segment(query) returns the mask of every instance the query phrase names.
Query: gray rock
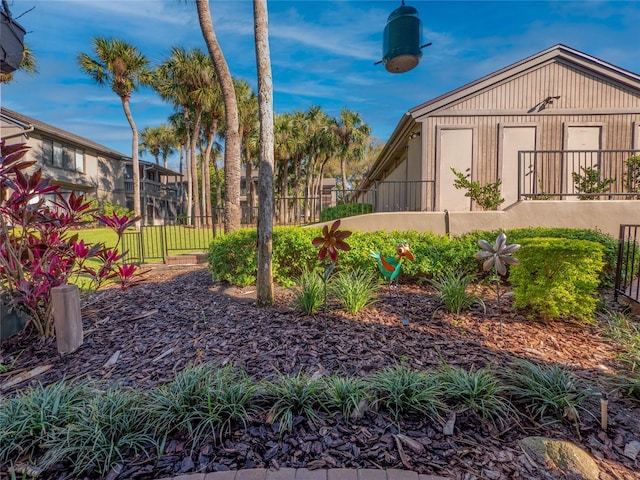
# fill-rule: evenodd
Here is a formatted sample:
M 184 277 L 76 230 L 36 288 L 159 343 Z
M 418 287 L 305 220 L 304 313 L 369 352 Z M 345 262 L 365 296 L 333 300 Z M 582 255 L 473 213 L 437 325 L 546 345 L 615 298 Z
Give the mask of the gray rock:
M 635 440 L 626 444 L 624 450 L 624 455 L 629 458 L 633 460 L 637 457 L 639 452 L 640 452 L 640 442 Z
M 536 462 L 538 467 L 550 470 L 558 470 L 567 475 L 571 475 L 572 477 L 587 480 L 598 480 L 600 472 L 598 466 L 590 454 L 581 448 L 571 442 L 541 437 L 528 437 L 521 440 L 520 443 L 523 449 L 532 460 Z

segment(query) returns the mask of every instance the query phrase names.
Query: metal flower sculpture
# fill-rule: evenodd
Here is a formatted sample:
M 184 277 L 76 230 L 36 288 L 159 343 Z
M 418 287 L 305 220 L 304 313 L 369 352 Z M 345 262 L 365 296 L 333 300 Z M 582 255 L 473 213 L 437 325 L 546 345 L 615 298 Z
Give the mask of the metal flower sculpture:
M 344 240 L 349 237 L 353 232 L 339 229 L 341 221 L 337 219 L 330 228 L 325 224 L 322 230 L 322 236 L 314 238 L 312 241 L 313 246 L 317 247 L 321 247 L 317 258 L 326 265 L 322 278 L 324 286 L 324 309 L 327 310 L 327 283 L 328 279 L 336 265 L 338 258 L 338 250 L 349 251 L 350 247 Z M 329 262 L 327 265 L 327 256 L 328 255 Z
M 519 265 L 519 260 L 510 255 L 520 249 L 520 245 L 516 244 L 506 245 L 507 235 L 502 232 L 497 238 L 493 246 L 488 242 L 484 240 L 478 240 L 478 244 L 482 250 L 473 256 L 477 259 L 485 260 L 483 264 L 483 270 L 488 271 L 493 267 L 498 274 L 504 276 L 507 272 L 506 265 Z
M 500 328 L 499 332 L 502 336 L 503 326 L 500 291 L 500 280 L 507 272 L 507 265 L 517 265 L 521 262 L 511 255 L 520 249 L 520 245 L 516 244 L 506 245 L 507 237 L 505 233 L 501 233 L 497 238 L 493 245 L 482 239 L 478 240 L 478 244 L 482 250 L 473 255 L 475 259 L 484 260 L 483 265 L 483 270 L 488 271 L 494 268 L 495 276 L 493 280 L 496 284 L 496 287 Z
M 331 263 L 336 264 L 338 257 L 338 250 L 349 251 L 350 247 L 344 240 L 352 234 L 352 232 L 344 230 L 342 231 L 338 230 L 341 222 L 340 220 L 336 220 L 332 225 L 330 229 L 327 225 L 324 226 L 322 232 L 322 236 L 314 238 L 312 241 L 313 246 L 321 246 L 318 256 L 319 261 L 324 261 L 328 252 Z

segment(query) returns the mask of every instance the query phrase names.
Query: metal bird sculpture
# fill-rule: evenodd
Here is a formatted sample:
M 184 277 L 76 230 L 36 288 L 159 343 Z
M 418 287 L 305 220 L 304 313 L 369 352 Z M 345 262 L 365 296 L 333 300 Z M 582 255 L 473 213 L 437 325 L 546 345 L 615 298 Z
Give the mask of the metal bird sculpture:
M 396 248 L 397 257 L 384 257 L 378 252 L 371 252 L 370 255 L 376 259 L 379 269 L 383 276 L 387 281 L 388 288 L 390 288 L 391 283 L 395 280 L 397 287 L 398 279 L 402 264 L 405 258 L 411 261 L 414 261 L 414 256 L 407 242 L 401 242 Z

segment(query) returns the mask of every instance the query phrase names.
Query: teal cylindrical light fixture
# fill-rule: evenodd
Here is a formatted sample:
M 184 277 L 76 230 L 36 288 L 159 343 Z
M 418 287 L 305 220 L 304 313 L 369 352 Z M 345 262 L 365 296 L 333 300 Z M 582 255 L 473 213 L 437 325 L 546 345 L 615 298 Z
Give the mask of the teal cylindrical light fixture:
M 403 73 L 409 71 L 417 66 L 422 55 L 421 48 L 425 46 L 421 44 L 421 39 L 422 27 L 421 22 L 418 16 L 418 11 L 413 7 L 405 5 L 403 1 L 401 6 L 392 12 L 389 16 L 384 30 L 383 45 L 383 57 L 382 62 L 385 66 L 386 70 L 392 73 Z

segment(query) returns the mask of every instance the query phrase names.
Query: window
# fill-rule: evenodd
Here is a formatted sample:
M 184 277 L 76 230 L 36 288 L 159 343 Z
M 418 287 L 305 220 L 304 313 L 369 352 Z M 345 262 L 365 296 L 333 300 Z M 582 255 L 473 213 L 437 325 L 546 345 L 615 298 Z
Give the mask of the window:
M 79 172 L 85 172 L 84 157 L 84 150 L 70 146 L 48 139 L 43 139 L 42 152 L 42 159 L 44 164 Z
M 74 166 L 76 171 L 80 172 L 84 172 L 84 154 L 83 150 L 77 149 L 75 149 L 75 164 Z

